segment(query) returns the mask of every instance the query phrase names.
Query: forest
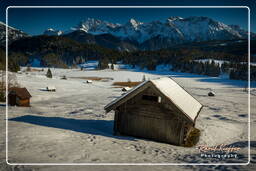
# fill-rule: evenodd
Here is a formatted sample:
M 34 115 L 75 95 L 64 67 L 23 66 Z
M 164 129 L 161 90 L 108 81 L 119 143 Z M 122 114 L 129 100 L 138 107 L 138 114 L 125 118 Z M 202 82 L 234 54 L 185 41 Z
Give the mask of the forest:
M 176 71 L 192 73 L 216 77 L 223 73 L 226 73 L 230 75 L 230 79 L 247 80 L 248 76 L 248 63 L 247 65 L 248 56 L 246 52 L 244 43 L 242 44 L 240 53 L 237 53 L 239 46 L 231 46 L 226 50 L 192 45 L 188 46 L 181 46 L 173 48 L 163 49 L 151 51 L 146 50 L 130 51 L 132 52 L 124 51 L 120 51 L 92 44 L 83 43 L 72 40 L 66 37 L 56 36 L 35 36 L 31 37 L 22 38 L 13 42 L 9 45 L 8 62 L 9 71 L 17 72 L 21 66 L 30 66 L 34 59 L 40 59 L 40 65 L 43 67 L 53 67 L 68 68 L 85 62 L 89 60 L 99 60 L 99 69 L 103 69 L 108 68 L 109 63 L 114 64 L 118 61 L 122 61 L 124 64 L 128 64 L 134 67 L 136 66 L 142 69 L 155 70 L 157 65 L 162 64 L 168 64 L 172 66 L 172 70 Z M 5 51 L 3 47 L 0 50 L 0 64 L 1 70 L 5 70 Z M 214 62 L 199 62 L 200 59 L 212 59 L 228 61 L 221 65 Z M 251 65 L 251 80 L 256 80 L 256 67 Z M 250 61 L 256 61 L 255 56 Z M 210 44 L 208 41 L 206 44 Z

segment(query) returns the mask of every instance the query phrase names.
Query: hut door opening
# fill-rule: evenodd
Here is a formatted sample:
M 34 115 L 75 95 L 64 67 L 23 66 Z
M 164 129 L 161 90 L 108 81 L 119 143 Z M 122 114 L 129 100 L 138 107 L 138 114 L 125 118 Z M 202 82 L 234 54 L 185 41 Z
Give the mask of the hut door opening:
M 11 106 L 15 106 L 16 104 L 16 95 L 12 94 L 10 94 L 9 97 L 9 103 Z

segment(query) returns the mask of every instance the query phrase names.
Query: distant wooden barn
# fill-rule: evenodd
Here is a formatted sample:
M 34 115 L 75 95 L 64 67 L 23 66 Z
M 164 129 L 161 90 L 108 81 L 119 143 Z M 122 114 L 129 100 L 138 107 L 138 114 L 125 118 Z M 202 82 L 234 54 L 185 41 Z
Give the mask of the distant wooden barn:
M 55 86 L 47 86 L 46 89 L 48 91 L 56 92 L 56 90 Z
M 12 106 L 20 106 L 29 107 L 30 105 L 30 98 L 32 97 L 26 88 L 25 88 L 14 87 L 9 89 L 8 98 L 8 104 Z
M 165 77 L 158 79 L 145 81 L 134 88 L 127 93 L 105 106 L 106 113 L 112 110 L 115 110 L 114 125 L 114 134 L 120 134 L 151 139 L 176 145 L 183 145 L 188 132 L 194 128 L 196 119 L 203 106 L 186 91 L 173 80 L 170 78 Z

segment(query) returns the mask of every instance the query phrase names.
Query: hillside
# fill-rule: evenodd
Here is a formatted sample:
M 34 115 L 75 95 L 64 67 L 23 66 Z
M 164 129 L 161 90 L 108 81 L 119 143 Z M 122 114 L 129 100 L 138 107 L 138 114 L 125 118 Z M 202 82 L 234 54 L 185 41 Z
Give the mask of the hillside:
M 23 37 L 28 37 L 29 35 L 15 28 L 8 26 L 8 34 L 9 32 L 8 38 L 8 42 L 10 43 Z M 6 38 L 6 24 L 2 22 L 0 22 L 0 47 L 1 47 L 5 46 Z
M 103 58 L 110 54 L 112 50 L 95 45 L 91 44 L 80 43 L 65 37 L 57 36 L 34 36 L 20 39 L 14 42 L 9 46 L 10 56 L 11 57 L 17 58 L 18 63 L 21 65 L 26 65 L 30 64 L 33 59 L 39 59 L 41 62 L 41 66 L 45 66 L 66 67 L 75 64 L 83 62 L 84 60 L 95 59 Z M 17 53 L 22 55 L 27 59 L 22 59 L 18 58 Z

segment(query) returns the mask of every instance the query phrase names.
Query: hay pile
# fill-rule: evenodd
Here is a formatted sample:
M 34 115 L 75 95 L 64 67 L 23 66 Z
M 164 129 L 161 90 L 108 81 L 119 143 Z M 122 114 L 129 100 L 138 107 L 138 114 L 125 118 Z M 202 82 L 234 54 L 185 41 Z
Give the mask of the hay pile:
M 190 127 L 192 128 L 188 131 L 184 140 L 184 146 L 187 147 L 191 147 L 196 145 L 199 140 L 200 134 L 200 130 L 194 127 Z

